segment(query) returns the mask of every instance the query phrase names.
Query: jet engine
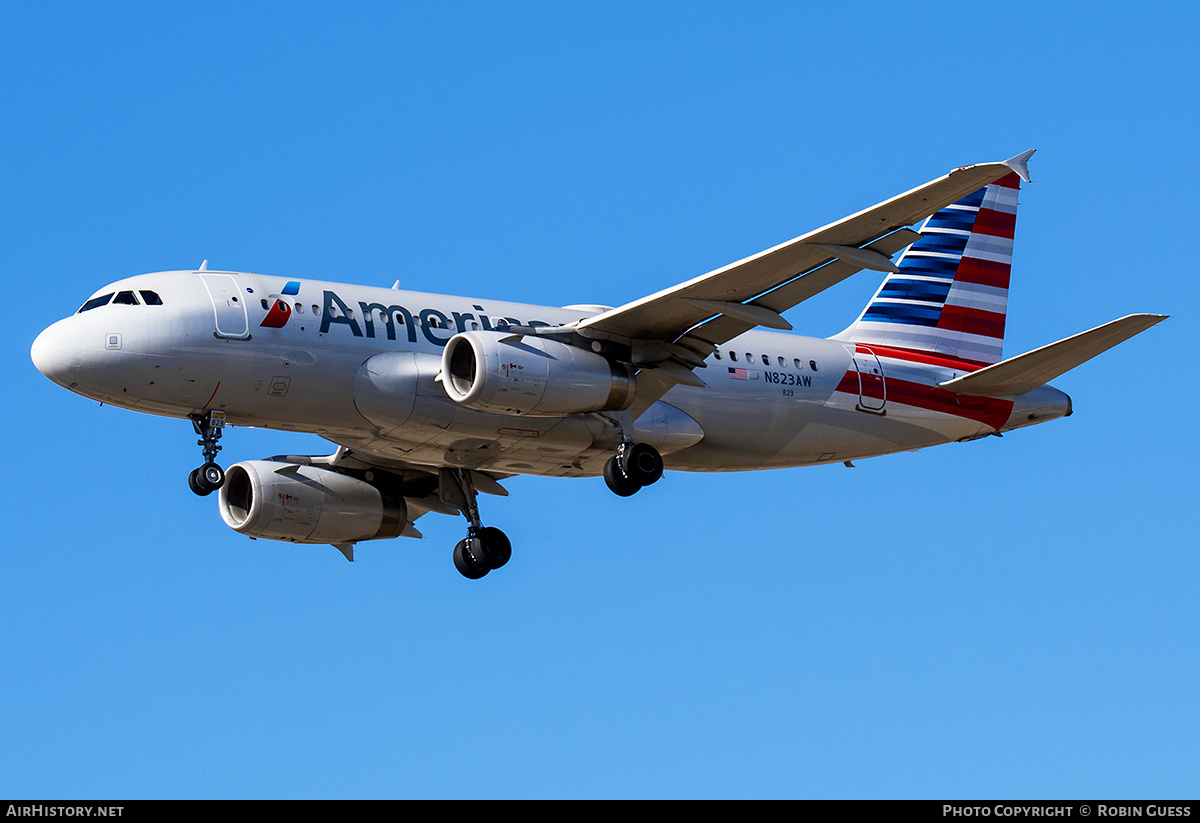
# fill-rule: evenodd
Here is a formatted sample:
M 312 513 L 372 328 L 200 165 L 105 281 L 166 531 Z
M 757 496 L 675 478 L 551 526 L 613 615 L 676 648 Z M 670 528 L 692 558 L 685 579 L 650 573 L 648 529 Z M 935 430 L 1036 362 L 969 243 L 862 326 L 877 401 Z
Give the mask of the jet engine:
M 518 336 L 506 332 L 472 331 L 457 334 L 448 341 L 442 356 L 441 383 L 451 399 L 469 408 L 515 415 L 555 416 L 581 412 L 624 410 L 632 404 L 635 384 L 634 369 L 581 348 L 533 335 Z
M 398 537 L 406 526 L 407 512 L 403 497 L 390 494 L 363 480 L 325 468 L 265 460 L 240 462 L 228 468 L 225 481 L 219 492 L 219 506 L 222 519 L 233 529 L 248 536 L 299 543 L 321 543 L 342 544 L 365 540 Z

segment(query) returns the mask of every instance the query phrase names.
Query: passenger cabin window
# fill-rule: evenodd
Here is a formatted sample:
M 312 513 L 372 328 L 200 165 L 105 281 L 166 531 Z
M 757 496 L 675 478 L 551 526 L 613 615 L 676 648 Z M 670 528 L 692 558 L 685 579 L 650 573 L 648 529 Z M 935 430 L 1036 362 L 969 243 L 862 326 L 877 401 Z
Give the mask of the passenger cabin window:
M 803 369 L 803 365 L 800 359 L 796 358 L 793 362 L 796 369 L 801 370 Z
M 113 292 L 90 299 L 82 306 L 77 313 L 81 313 L 96 308 L 103 306 L 109 303 L 113 296 Z
M 785 358 L 779 355 L 778 360 L 778 364 L 780 368 L 786 368 L 786 363 Z
M 132 291 L 121 291 L 116 294 L 112 304 L 135 305 L 139 305 L 137 300 Z
M 145 305 L 163 305 L 163 302 L 160 297 L 156 292 L 148 290 L 140 290 L 139 293 Z
M 716 360 L 718 360 L 718 361 L 722 359 L 721 355 L 719 351 L 714 351 L 713 355 Z
M 737 356 L 736 352 L 732 351 L 729 352 L 729 357 L 732 363 L 733 362 L 737 362 Z
M 762 357 L 762 362 L 764 366 L 769 366 L 771 362 L 770 356 L 765 354 Z
M 754 357 L 751 353 L 747 352 L 745 356 L 746 358 L 746 362 L 752 364 L 755 362 Z

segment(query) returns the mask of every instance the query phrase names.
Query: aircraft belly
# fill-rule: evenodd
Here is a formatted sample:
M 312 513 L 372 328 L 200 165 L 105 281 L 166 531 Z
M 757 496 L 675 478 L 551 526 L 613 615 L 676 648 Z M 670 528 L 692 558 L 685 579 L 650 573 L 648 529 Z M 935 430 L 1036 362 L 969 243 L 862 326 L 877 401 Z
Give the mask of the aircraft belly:
M 731 431 L 727 420 L 725 433 L 718 435 L 707 434 L 703 442 L 666 460 L 669 468 L 699 471 L 728 471 L 791 467 L 837 462 L 917 449 L 979 435 L 979 424 L 946 415 L 927 415 L 907 417 L 895 406 L 890 406 L 888 415 L 871 414 L 855 409 L 853 404 L 832 403 L 825 406 L 810 405 L 786 423 L 761 417 L 738 421 L 738 432 Z M 709 415 L 704 421 L 707 433 L 714 422 Z
M 383 433 L 371 434 L 347 431 L 327 434 L 329 440 L 355 449 L 364 454 L 421 465 L 436 466 L 449 465 L 508 473 L 545 474 L 557 476 L 589 476 L 599 472 L 587 469 L 583 462 L 589 451 L 606 437 L 605 426 L 591 419 L 575 416 L 566 418 L 551 418 L 454 421 L 448 428 L 428 421 L 414 420 Z
M 328 429 L 360 423 L 352 402 L 353 375 L 360 357 L 322 351 L 319 357 L 308 350 L 272 345 L 268 351 L 251 341 L 216 339 L 205 347 L 205 357 L 193 360 L 197 364 L 183 376 L 185 383 L 193 388 L 188 397 L 190 407 L 184 413 L 210 408 L 225 410 L 230 424 L 322 432 Z
M 410 351 L 381 353 L 368 359 L 357 371 L 353 393 L 355 405 L 362 418 L 371 424 L 369 434 L 353 437 L 353 447 L 365 453 L 427 465 L 452 465 L 508 472 L 570 474 L 583 473 L 578 457 L 599 441 L 610 439 L 606 424 L 590 416 L 549 417 L 519 416 L 477 411 L 451 401 L 437 380 L 441 364 L 435 358 Z M 340 432 L 335 442 L 342 442 L 348 435 Z
M 814 375 L 811 386 L 793 389 L 766 382 L 740 379 L 721 382 L 719 376 L 708 389 L 675 390 L 666 397 L 697 419 L 705 432 L 703 441 L 666 459 L 666 464 L 675 470 L 722 471 L 800 466 L 849 460 L 915 449 L 980 436 L 994 430 L 990 425 L 952 406 L 945 412 L 918 405 L 924 401 L 895 391 L 888 397 L 881 391 L 864 406 L 858 369 L 846 355 L 824 350 L 826 367 Z
M 683 411 L 696 419 L 704 432 L 703 440 L 664 459 L 668 467 L 689 470 L 717 470 L 764 465 L 774 460 L 781 450 L 805 424 L 806 416 L 802 404 L 757 403 L 751 410 L 733 403 L 724 403 L 713 397 L 712 401 L 699 407 L 688 402 L 679 403 Z
M 698 373 L 707 384 L 705 388 L 676 387 L 664 399 L 695 419 L 704 432 L 703 440 L 665 459 L 668 468 L 699 471 L 746 470 L 771 466 L 789 466 L 817 462 L 807 454 L 812 450 L 795 447 L 806 440 L 804 431 L 814 420 L 820 419 L 851 359 L 843 346 L 811 338 L 797 338 L 796 349 L 779 365 L 747 352 L 743 359 L 722 361 Z M 738 348 L 779 351 L 778 347 L 748 335 Z M 793 363 L 803 363 L 803 369 L 796 369 Z

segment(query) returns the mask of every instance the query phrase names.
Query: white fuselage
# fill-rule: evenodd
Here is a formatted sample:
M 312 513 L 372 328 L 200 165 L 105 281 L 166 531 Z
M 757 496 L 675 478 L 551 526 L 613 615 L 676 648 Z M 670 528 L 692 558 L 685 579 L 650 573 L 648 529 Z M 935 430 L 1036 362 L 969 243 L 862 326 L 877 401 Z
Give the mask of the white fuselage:
M 596 313 L 599 309 L 569 309 L 243 273 L 179 271 L 142 275 L 113 283 L 96 294 L 154 292 L 162 304 L 112 302 L 71 316 L 47 328 L 34 344 L 33 359 L 45 374 L 77 394 L 138 411 L 183 418 L 210 409 L 225 411 L 230 424 L 310 432 L 380 460 L 434 467 L 456 465 L 507 474 L 597 476 L 620 441 L 617 429 L 603 414 L 589 413 L 550 417 L 482 412 L 452 402 L 437 380 L 445 341 L 460 331 L 569 323 Z M 840 340 L 752 330 L 721 346 L 696 373 L 706 387 L 676 386 L 636 421 L 634 439 L 658 447 L 671 470 L 732 471 L 838 462 L 981 436 L 1069 414 L 1069 398 L 1048 386 L 1020 397 L 964 403 L 935 387 L 964 373 L 962 365 L 933 358 L 903 359 Z M 383 352 L 410 359 L 421 376 L 415 399 L 393 414 L 388 395 L 365 376 L 364 363 Z

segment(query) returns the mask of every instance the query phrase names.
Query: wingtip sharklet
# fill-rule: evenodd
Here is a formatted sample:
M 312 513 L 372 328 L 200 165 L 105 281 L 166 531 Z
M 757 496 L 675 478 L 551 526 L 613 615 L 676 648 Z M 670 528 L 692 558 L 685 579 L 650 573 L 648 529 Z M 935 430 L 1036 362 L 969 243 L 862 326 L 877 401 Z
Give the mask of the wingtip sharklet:
M 1032 182 L 1028 169 L 1028 160 L 1036 151 L 1036 149 L 1030 149 L 1015 156 L 1001 163 L 1017 174 L 1026 183 Z

